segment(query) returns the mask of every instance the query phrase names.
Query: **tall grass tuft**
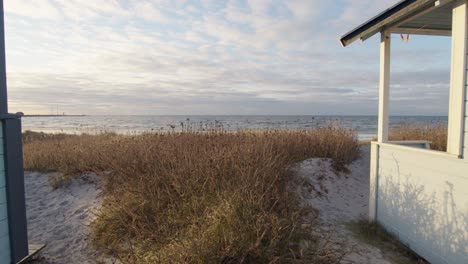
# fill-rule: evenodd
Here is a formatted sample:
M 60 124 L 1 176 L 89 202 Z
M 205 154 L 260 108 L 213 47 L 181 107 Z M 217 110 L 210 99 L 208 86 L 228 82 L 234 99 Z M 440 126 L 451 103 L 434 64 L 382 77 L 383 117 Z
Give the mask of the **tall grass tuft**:
M 447 151 L 447 132 L 448 130 L 446 124 L 407 124 L 409 125 L 404 125 L 391 129 L 389 140 L 426 140 L 431 141 L 431 149 L 441 151 Z
M 71 176 L 84 172 L 95 172 L 104 178 L 104 203 L 101 211 L 92 225 L 93 241 L 96 247 L 118 257 L 124 263 L 332 263 L 338 260 L 304 224 L 314 222 L 313 211 L 302 206 L 296 193 L 291 191 L 292 174 L 290 168 L 293 163 L 312 157 L 332 158 L 337 169 L 343 169 L 359 156 L 359 146 L 357 138 L 353 131 L 337 127 L 329 127 L 302 131 L 249 131 L 230 133 L 220 131 L 204 133 L 191 132 L 126 136 L 111 134 L 62 137 L 26 141 L 24 147 L 26 170 L 55 171 Z

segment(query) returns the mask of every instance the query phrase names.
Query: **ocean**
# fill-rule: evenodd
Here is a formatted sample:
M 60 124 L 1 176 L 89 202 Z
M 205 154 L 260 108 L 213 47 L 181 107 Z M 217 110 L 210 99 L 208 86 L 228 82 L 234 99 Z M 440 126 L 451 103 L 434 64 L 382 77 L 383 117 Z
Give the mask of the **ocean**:
M 23 131 L 29 130 L 38 132 L 79 134 L 86 133 L 93 134 L 105 132 L 114 132 L 122 134 L 139 134 L 145 132 L 159 132 L 180 131 L 189 129 L 194 130 L 203 130 L 217 128 L 233 131 L 247 129 L 259 130 L 266 129 L 306 129 L 336 124 L 355 130 L 361 140 L 369 140 L 377 134 L 377 124 L 378 120 L 376 116 L 314 116 L 310 115 L 300 116 L 288 116 L 250 115 L 246 116 L 226 115 L 213 116 L 201 115 L 162 115 L 140 116 L 117 115 L 93 116 L 57 116 L 23 117 Z M 436 124 L 441 123 L 446 124 L 448 119 L 446 116 L 392 116 L 390 120 L 390 126 L 394 127 L 406 124 Z

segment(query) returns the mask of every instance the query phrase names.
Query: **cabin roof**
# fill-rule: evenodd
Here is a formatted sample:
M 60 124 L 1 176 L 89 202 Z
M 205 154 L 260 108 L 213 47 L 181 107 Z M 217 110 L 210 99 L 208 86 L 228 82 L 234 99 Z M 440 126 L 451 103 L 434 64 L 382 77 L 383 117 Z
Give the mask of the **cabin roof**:
M 452 19 L 452 10 L 454 5 L 460 1 L 452 0 L 403 0 L 345 34 L 339 39 L 344 47 L 359 39 L 363 41 L 384 30 L 388 30 L 392 33 L 428 35 L 439 35 L 446 36 L 451 35 Z

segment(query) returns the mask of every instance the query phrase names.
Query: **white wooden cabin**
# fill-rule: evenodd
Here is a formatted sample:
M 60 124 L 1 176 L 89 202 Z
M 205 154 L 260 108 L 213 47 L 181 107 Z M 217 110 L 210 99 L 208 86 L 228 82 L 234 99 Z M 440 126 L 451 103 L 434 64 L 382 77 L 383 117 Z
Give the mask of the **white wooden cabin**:
M 369 219 L 379 223 L 390 232 L 397 236 L 402 242 L 431 263 L 464 264 L 468 263 L 468 92 L 467 72 L 468 18 L 467 0 L 404 0 L 386 10 L 343 36 L 340 40 L 344 47 L 357 40 L 363 41 L 380 33 L 380 67 L 378 140 L 371 143 L 370 200 Z M 389 96 L 391 79 L 390 72 L 391 50 L 391 34 L 409 34 L 428 35 L 428 42 L 432 36 L 448 36 L 452 38 L 448 132 L 448 151 L 444 152 L 429 150 L 424 141 L 418 146 L 413 142 L 389 142 Z

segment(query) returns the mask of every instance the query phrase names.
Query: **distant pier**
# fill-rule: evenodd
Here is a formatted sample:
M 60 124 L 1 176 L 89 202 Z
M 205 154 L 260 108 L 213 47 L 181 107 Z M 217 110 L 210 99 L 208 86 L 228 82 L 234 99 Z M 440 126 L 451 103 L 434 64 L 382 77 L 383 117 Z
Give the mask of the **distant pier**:
M 49 114 L 45 115 L 37 114 L 39 115 L 24 115 L 21 117 L 82 117 L 87 115 L 53 115 Z

